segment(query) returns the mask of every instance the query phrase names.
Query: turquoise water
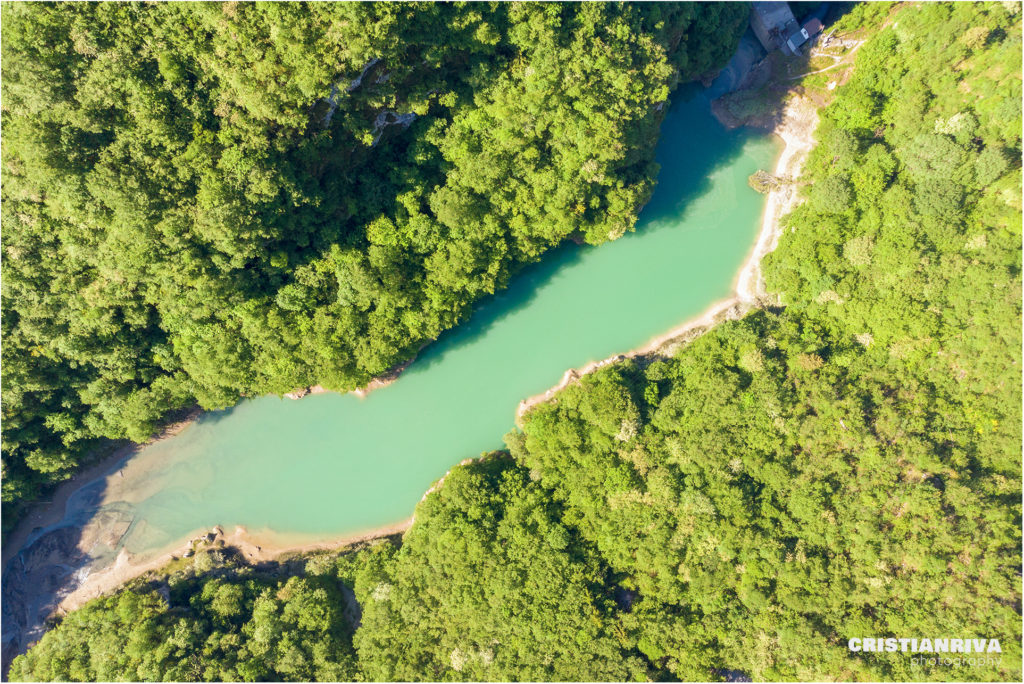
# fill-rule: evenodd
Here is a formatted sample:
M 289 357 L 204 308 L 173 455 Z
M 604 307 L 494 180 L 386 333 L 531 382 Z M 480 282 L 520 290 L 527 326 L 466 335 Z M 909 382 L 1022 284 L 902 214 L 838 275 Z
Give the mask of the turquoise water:
M 276 541 L 330 539 L 407 519 L 427 488 L 459 461 L 502 446 L 502 436 L 513 426 L 517 403 L 558 383 L 565 370 L 640 346 L 731 294 L 736 274 L 752 249 L 759 227 L 764 199 L 747 186 L 747 177 L 759 168 L 770 168 L 778 148 L 769 137 L 740 131 L 727 132 L 711 117 L 707 101 L 698 93 L 669 111 L 656 155 L 662 167 L 654 197 L 642 213 L 636 232 L 599 247 L 564 246 L 515 279 L 508 290 L 483 304 L 469 321 L 427 348 L 398 381 L 361 399 L 350 395 L 320 394 L 297 401 L 268 397 L 243 402 L 232 409 L 207 415 L 176 437 L 144 449 L 110 480 L 106 506 L 135 518 L 122 543 L 133 553 L 177 544 L 195 530 L 243 525 L 252 533 L 273 531 Z

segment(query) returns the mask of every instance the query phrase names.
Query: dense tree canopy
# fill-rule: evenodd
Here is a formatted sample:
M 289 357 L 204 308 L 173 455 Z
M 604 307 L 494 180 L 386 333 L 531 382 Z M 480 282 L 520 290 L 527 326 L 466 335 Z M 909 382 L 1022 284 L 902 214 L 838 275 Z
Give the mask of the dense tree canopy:
M 779 247 L 765 262 L 767 284 L 781 302 L 716 327 L 671 355 L 606 365 L 531 410 L 507 439 L 508 451 L 452 470 L 440 488 L 425 498 L 402 542 L 383 541 L 354 553 L 313 557 L 292 579 L 263 580 L 218 570 L 172 584 L 169 602 L 140 586 L 71 615 L 14 665 L 13 678 L 101 677 L 94 660 L 130 637 L 124 622 L 136 610 L 154 627 L 152 649 L 114 658 L 102 677 L 136 676 L 171 647 L 170 620 L 194 620 L 197 644 L 217 633 L 258 655 L 257 603 L 272 585 L 285 605 L 289 583 L 327 592 L 328 610 L 352 603 L 329 592 L 351 590 L 362 611 L 337 628 L 332 620 L 288 623 L 285 642 L 321 650 L 330 673 L 374 679 L 455 680 L 558 679 L 718 679 L 737 671 L 758 680 L 1019 680 L 1021 676 L 1021 250 L 1021 16 L 1019 3 L 858 6 L 842 21 L 871 27 L 871 39 L 859 50 L 853 77 L 822 112 L 817 144 L 800 179 L 808 200 L 788 217 Z M 995 665 L 915 666 L 907 653 L 857 654 L 846 649 L 849 637 L 998 638 L 1003 646 Z M 253 656 L 259 670 L 243 671 L 229 651 L 212 646 L 189 662 L 183 649 L 166 658 L 160 676 L 293 677 L 288 653 Z M 119 636 L 103 640 L 108 624 Z
M 3 366 L 3 502 L 33 498 L 39 486 L 65 478 L 99 438 L 147 439 L 168 410 L 186 406 L 227 407 L 243 396 L 283 392 L 318 383 L 335 390 L 350 390 L 409 358 L 425 343 L 463 319 L 475 301 L 505 286 L 511 274 L 570 236 L 598 244 L 630 230 L 653 185 L 655 135 L 671 86 L 720 64 L 733 50 L 747 13 L 743 5 L 568 3 L 6 3 L 3 8 Z
M 1019 5 L 995 4 L 925 4 L 904 8 L 859 51 L 853 76 L 822 115 L 817 144 L 801 180 L 810 200 L 787 217 L 780 247 L 765 260 L 768 290 L 780 293 L 784 307 L 721 325 L 670 358 L 643 366 L 623 364 L 596 373 L 531 413 L 522 433 L 510 435 L 510 450 L 565 507 L 565 519 L 641 597 L 625 623 L 639 650 L 683 679 L 699 679 L 711 668 L 739 669 L 758 679 L 1014 679 L 1020 677 L 1021 291 L 1021 30 Z M 852 636 L 971 635 L 1001 637 L 1004 653 L 999 667 L 914 669 L 907 654 L 849 654 L 845 642 Z M 857 9 L 859 13 L 888 13 L 884 7 Z
M 355 641 L 364 675 L 370 680 L 395 681 L 420 680 L 573 681 L 644 679 L 647 667 L 642 658 L 623 652 L 616 627 L 615 604 L 607 588 L 610 578 L 594 551 L 561 523 L 561 510 L 524 470 L 504 459 L 493 459 L 472 467 L 453 469 L 436 495 L 429 497 L 417 510 L 417 522 L 390 561 L 375 568 L 368 564 L 359 572 L 356 595 L 363 608 L 362 623 Z
M 71 681 L 339 681 L 353 680 L 359 672 L 351 642 L 352 623 L 345 616 L 345 599 L 336 580 L 311 575 L 284 579 L 261 575 L 248 568 L 238 568 L 218 550 L 201 552 L 185 571 L 173 574 L 160 592 L 149 586 L 95 601 L 69 615 L 57 630 L 15 663 L 9 675 L 13 678 Z

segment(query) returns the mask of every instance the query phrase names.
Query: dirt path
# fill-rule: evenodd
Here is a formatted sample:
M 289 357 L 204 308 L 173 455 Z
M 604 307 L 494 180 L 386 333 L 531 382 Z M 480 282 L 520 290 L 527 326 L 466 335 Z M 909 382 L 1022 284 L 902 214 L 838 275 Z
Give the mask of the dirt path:
M 842 55 L 837 55 L 822 53 L 813 56 L 819 56 L 833 59 L 834 63 L 827 67 L 794 76 L 787 77 L 787 81 L 799 80 L 808 76 L 826 72 L 841 66 L 851 66 L 853 57 L 857 51 L 865 41 L 860 41 L 855 43 L 850 51 Z

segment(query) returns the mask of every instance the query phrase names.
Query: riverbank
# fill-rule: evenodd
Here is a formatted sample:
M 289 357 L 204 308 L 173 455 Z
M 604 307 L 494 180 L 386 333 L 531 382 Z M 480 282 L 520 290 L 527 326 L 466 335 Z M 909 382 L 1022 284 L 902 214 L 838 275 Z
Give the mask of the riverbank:
M 0 551 L 0 568 L 6 568 L 8 564 L 36 532 L 59 523 L 65 516 L 68 498 L 88 484 L 111 475 L 120 463 L 143 449 L 175 436 L 203 416 L 207 412 L 199 407 L 192 407 L 181 417 L 164 426 L 156 436 L 143 443 L 131 443 L 116 448 L 110 453 L 56 486 L 48 500 L 31 504 L 30 512 L 25 514 L 6 538 Z M 353 389 L 349 393 L 363 399 L 372 392 L 392 384 L 415 360 L 416 356 L 373 379 L 364 386 Z M 332 391 L 318 384 L 299 389 L 280 395 L 284 398 L 295 400 Z
M 159 570 L 180 559 L 189 557 L 200 547 L 222 546 L 232 548 L 250 565 L 286 560 L 290 556 L 322 552 L 338 552 L 349 546 L 403 534 L 415 523 L 415 514 L 397 523 L 331 539 L 296 543 L 292 534 L 289 541 L 271 532 L 254 533 L 239 525 L 230 533 L 226 533 L 218 526 L 207 532 L 198 533 L 186 542 L 164 551 L 146 560 L 142 561 L 122 548 L 114 563 L 100 571 L 86 575 L 77 588 L 66 595 L 56 607 L 55 614 L 62 616 L 80 607 L 89 601 L 115 591 L 132 581 Z M 421 502 L 442 487 L 452 469 L 448 469 L 422 496 Z M 464 459 L 454 467 L 467 465 L 479 459 Z
M 42 632 L 35 629 L 60 602 L 66 607 L 110 590 L 181 552 L 175 565 L 188 563 L 182 542 L 200 534 L 205 538 L 216 523 L 248 526 L 249 558 L 254 562 L 307 548 L 323 549 L 353 542 L 353 537 L 316 539 L 317 530 L 361 531 L 360 538 L 389 533 L 390 524 L 407 516 L 428 487 L 459 458 L 500 447 L 500 436 L 509 429 L 510 408 L 582 361 L 635 346 L 674 326 L 681 311 L 698 311 L 735 288 L 737 274 L 749 259 L 768 199 L 746 190 L 746 178 L 756 170 L 775 167 L 781 148 L 768 137 L 726 132 L 711 116 L 705 98 L 691 96 L 672 108 L 662 132 L 659 186 L 637 231 L 605 249 L 563 250 L 510 285 L 508 293 L 485 304 L 474 318 L 421 355 L 422 366 L 372 403 L 330 392 L 301 406 L 267 397 L 242 404 L 237 410 L 208 416 L 172 445 L 160 445 L 129 462 L 123 476 L 97 482 L 67 507 L 77 516 L 15 560 L 8 594 L 21 614 L 10 630 L 21 624 L 27 642 Z M 293 531 L 275 540 L 267 528 Z M 676 151 L 687 144 L 691 154 L 684 159 Z M 119 557 L 122 545 L 139 555 Z M 663 298 L 650 297 L 655 292 L 673 293 Z M 117 572 L 101 572 L 116 563 Z
M 346 547 L 380 538 L 402 534 L 410 528 L 415 519 L 411 516 L 401 522 L 381 528 L 328 540 L 304 543 L 279 543 L 272 534 L 252 533 L 240 525 L 227 534 L 217 526 L 207 533 L 192 537 L 189 541 L 141 562 L 124 548 L 120 551 L 114 563 L 100 571 L 88 575 L 75 590 L 66 595 L 57 606 L 55 614 L 61 616 L 79 608 L 87 602 L 115 591 L 132 581 L 163 568 L 175 561 L 192 556 L 198 548 L 220 546 L 232 548 L 250 565 L 284 560 L 288 556 L 327 551 L 338 551 Z
M 142 449 L 177 435 L 201 416 L 204 412 L 197 407 L 187 411 L 183 416 L 165 426 L 160 433 L 143 444 L 130 444 L 117 448 L 110 454 L 56 486 L 49 501 L 36 503 L 33 510 L 25 514 L 3 544 L 1 567 L 6 568 L 8 564 L 36 532 L 59 523 L 65 516 L 69 498 L 88 484 L 111 475 L 116 471 L 119 464 Z
M 682 346 L 723 321 L 738 319 L 760 304 L 766 296 L 761 264 L 764 257 L 775 249 L 782 231 L 781 219 L 794 209 L 799 200 L 795 180 L 799 175 L 804 162 L 814 143 L 813 135 L 817 122 L 817 106 L 810 100 L 795 93 L 785 106 L 778 124 L 771 129 L 771 133 L 781 139 L 784 145 L 773 170 L 774 177 L 786 180 L 768 194 L 758 237 L 750 254 L 737 276 L 733 296 L 714 304 L 698 317 L 686 321 L 640 347 L 578 368 L 566 371 L 559 383 L 543 393 L 522 400 L 517 408 L 517 423 L 535 406 L 553 399 L 557 393 L 583 376 L 607 365 L 628 359 L 653 355 L 670 357 Z M 719 120 L 727 127 L 733 127 L 736 123 Z

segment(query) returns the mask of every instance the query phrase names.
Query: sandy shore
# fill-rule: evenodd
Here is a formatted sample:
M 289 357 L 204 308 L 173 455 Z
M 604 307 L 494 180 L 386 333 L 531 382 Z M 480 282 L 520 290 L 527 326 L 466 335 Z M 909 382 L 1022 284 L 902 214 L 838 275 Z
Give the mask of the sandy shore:
M 761 267 L 763 257 L 776 248 L 781 232 L 781 219 L 795 207 L 798 201 L 796 185 L 792 183 L 784 183 L 768 194 L 760 231 L 755 245 L 736 278 L 733 296 L 714 304 L 698 317 L 688 320 L 637 348 L 566 372 L 558 384 L 544 392 L 521 401 L 517 410 L 517 422 L 536 405 L 550 400 L 561 390 L 584 375 L 609 364 L 631 358 L 654 354 L 670 356 L 681 346 L 690 341 L 721 321 L 740 318 L 759 303 L 766 294 Z M 785 143 L 774 169 L 774 175 L 781 179 L 797 178 L 807 155 L 813 146 L 813 133 L 817 123 L 817 111 L 815 105 L 800 96 L 794 96 L 786 106 L 780 122 L 771 132 Z
M 224 546 L 236 549 L 250 565 L 279 560 L 288 555 L 338 550 L 347 546 L 375 539 L 404 533 L 413 523 L 413 516 L 398 523 L 384 527 L 331 539 L 307 542 L 279 542 L 272 533 L 252 533 L 240 526 L 226 534 L 218 527 L 191 537 L 188 541 L 143 560 L 122 549 L 113 564 L 84 578 L 79 586 L 59 603 L 57 613 L 63 615 L 82 606 L 86 602 L 118 590 L 125 584 L 150 572 L 159 570 L 171 562 L 181 558 L 197 548 L 197 542 L 208 545 L 223 541 Z
M 270 531 L 254 533 L 239 525 L 230 533 L 226 533 L 218 526 L 209 531 L 197 531 L 185 542 L 143 560 L 122 549 L 113 564 L 82 579 L 80 585 L 61 600 L 56 609 L 57 614 L 64 615 L 91 600 L 116 591 L 128 582 L 160 569 L 197 548 L 197 544 L 209 546 L 222 540 L 224 546 L 234 548 L 250 565 L 280 560 L 287 556 L 325 551 L 333 552 L 358 543 L 405 533 L 414 524 L 415 514 L 402 521 L 389 525 L 326 540 L 296 541 L 294 536 L 283 537 Z M 451 468 L 421 496 L 421 501 L 440 489 L 451 470 Z M 462 460 L 458 465 L 462 467 L 479 459 Z
M 414 515 L 401 522 L 326 540 L 296 541 L 294 536 L 283 537 L 270 531 L 254 533 L 239 525 L 227 535 L 218 525 L 209 531 L 196 531 L 186 542 L 142 560 L 122 548 L 113 564 L 82 579 L 80 585 L 61 600 L 56 613 L 63 615 L 82 606 L 86 602 L 117 590 L 130 581 L 157 570 L 195 550 L 197 543 L 211 545 L 223 540 L 224 546 L 236 549 L 250 565 L 279 560 L 286 556 L 324 551 L 338 551 L 347 546 L 404 533 L 414 524 Z M 440 489 L 451 470 L 451 468 L 421 496 L 421 501 Z M 460 461 L 459 466 L 466 465 L 477 460 L 471 458 Z

